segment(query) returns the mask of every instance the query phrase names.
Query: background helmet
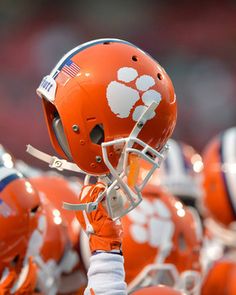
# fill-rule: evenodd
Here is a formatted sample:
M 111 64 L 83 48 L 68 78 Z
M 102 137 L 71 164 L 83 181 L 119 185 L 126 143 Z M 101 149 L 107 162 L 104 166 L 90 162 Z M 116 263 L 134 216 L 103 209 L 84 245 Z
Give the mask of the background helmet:
M 155 286 L 142 288 L 131 293 L 129 294 L 134 295 L 156 295 L 154 294 L 161 295 L 179 295 L 183 294 L 183 293 L 179 291 L 174 289 L 167 286 L 161 285 L 157 286 Z
M 154 188 L 148 185 L 144 192 L 144 198 L 142 203 L 135 209 L 122 219 L 124 229 L 123 246 L 123 251 L 125 263 L 126 280 L 128 284 L 142 271 L 145 266 L 155 263 L 169 263 L 174 264 L 177 269 L 180 273 L 187 270 L 200 271 L 199 259 L 200 249 L 202 240 L 201 231 L 201 226 L 197 216 L 194 211 L 183 206 L 181 202 L 165 190 Z
M 203 152 L 203 156 L 204 168 L 203 173 L 204 177 L 203 182 L 204 193 L 203 198 L 203 203 L 206 210 L 206 214 L 219 223 L 227 226 L 232 222 L 236 221 L 236 128 L 230 128 L 213 138 L 207 145 Z
M 18 262 L 22 261 L 26 253 L 30 236 L 37 221 L 37 215 L 40 208 L 40 200 L 38 194 L 31 185 L 16 169 L 11 169 L 0 165 L 0 244 L 0 269 L 6 267 L 15 266 Z
M 236 287 L 235 283 L 236 277 L 236 263 L 230 259 L 224 258 L 215 263 L 210 267 L 203 280 L 201 291 L 201 294 L 204 295 L 212 294 L 219 295 L 223 294 L 227 295 L 231 295 L 236 294 Z

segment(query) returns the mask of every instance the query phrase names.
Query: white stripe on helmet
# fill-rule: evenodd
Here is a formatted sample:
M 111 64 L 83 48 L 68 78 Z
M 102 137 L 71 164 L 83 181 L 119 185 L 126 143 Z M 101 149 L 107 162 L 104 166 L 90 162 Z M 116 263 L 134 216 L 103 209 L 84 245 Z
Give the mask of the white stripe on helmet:
M 230 200 L 236 214 L 236 128 L 231 128 L 224 132 L 222 140 L 222 168 L 225 173 L 225 178 Z
M 116 42 L 129 43 L 127 42 L 119 39 L 115 39 L 111 38 L 111 39 L 104 38 L 101 39 L 93 40 L 82 44 L 74 48 L 64 55 L 61 59 L 56 65 L 51 72 L 50 75 L 52 78 L 59 70 L 59 69 L 61 66 L 66 60 L 66 59 L 72 55 L 72 57 L 74 52 L 79 51 L 94 44 L 99 43 L 110 41 L 113 42 L 118 41 Z
M 0 181 L 1 181 L 6 178 L 12 175 L 19 175 L 17 176 L 22 177 L 22 175 L 17 170 L 12 168 L 8 168 L 4 166 L 1 166 L 0 169 Z

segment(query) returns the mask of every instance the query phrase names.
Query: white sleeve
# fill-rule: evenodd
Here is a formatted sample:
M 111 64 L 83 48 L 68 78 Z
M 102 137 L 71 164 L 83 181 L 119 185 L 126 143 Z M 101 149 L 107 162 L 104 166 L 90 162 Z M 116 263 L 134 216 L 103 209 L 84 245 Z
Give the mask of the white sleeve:
M 123 256 L 109 252 L 103 252 L 90 256 L 90 266 L 88 272 L 88 284 L 84 294 L 87 295 L 95 294 L 96 295 L 127 295 L 127 286 L 124 279 L 125 276 L 124 271 L 124 260 Z M 91 288 L 95 292 L 91 294 Z

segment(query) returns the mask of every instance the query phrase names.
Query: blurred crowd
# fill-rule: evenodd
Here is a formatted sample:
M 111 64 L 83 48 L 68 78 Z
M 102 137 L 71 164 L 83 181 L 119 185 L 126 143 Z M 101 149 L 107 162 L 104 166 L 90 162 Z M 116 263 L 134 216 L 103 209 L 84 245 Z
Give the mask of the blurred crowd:
M 174 83 L 178 99 L 178 121 L 174 137 L 187 141 L 200 151 L 209 137 L 234 124 L 236 115 L 235 83 L 236 67 L 235 57 L 236 41 L 236 31 L 235 18 L 236 6 L 234 1 L 181 2 L 171 1 L 144 1 L 140 0 L 120 1 L 59 1 L 55 2 L 42 0 L 34 1 L 25 0 L 21 1 L 5 0 L 0 3 L 1 70 L 0 83 L 0 119 L 1 141 L 19 157 L 27 161 L 35 161 L 28 158 L 25 153 L 25 145 L 29 142 L 50 152 L 50 147 L 43 118 L 40 99 L 36 97 L 35 91 L 43 75 L 53 67 L 61 55 L 71 48 L 83 42 L 93 39 L 105 37 L 113 37 L 128 40 L 139 46 L 154 56 L 164 66 Z

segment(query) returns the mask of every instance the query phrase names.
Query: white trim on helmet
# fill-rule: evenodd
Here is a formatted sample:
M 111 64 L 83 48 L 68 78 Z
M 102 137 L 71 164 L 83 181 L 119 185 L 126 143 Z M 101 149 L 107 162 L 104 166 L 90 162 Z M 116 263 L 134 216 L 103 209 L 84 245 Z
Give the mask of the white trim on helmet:
M 231 128 L 225 132 L 222 139 L 222 168 L 224 173 L 225 171 L 225 178 L 227 187 L 229 194 L 230 199 L 234 209 L 234 212 L 236 212 L 236 128 Z

